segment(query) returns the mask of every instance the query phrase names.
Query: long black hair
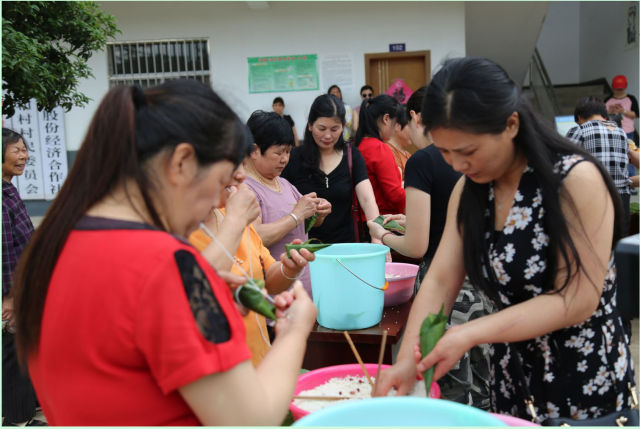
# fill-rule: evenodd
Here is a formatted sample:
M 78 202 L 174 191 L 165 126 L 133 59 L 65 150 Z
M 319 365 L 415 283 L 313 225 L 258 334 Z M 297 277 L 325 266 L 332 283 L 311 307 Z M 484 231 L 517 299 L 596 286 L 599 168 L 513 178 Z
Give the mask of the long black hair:
M 520 122 L 518 134 L 514 139 L 515 150 L 526 158 L 541 187 L 545 212 L 545 231 L 549 238 L 548 255 L 545 283 L 545 290 L 552 290 L 559 260 L 554 256 L 560 254 L 568 271 L 560 292 L 583 267 L 569 232 L 567 222 L 561 210 L 560 201 L 567 201 L 571 207 L 575 207 L 569 195 L 565 192 L 560 175 L 554 172 L 554 164 L 563 154 L 578 154 L 593 162 L 599 169 L 614 203 L 615 212 L 614 245 L 621 235 L 622 203 L 617 191 L 606 170 L 591 155 L 560 135 L 535 111 L 523 96 L 520 89 L 500 66 L 485 58 L 467 57 L 447 60 L 433 78 L 427 89 L 421 113 L 426 132 L 435 128 L 448 128 L 476 134 L 498 134 L 505 130 L 508 119 L 514 112 L 518 113 Z M 466 179 L 457 215 L 458 228 L 463 237 L 464 264 L 471 283 L 493 294 L 483 274 L 483 267 L 488 264 L 485 243 L 485 224 L 480 221 L 488 207 L 489 184 L 479 184 Z
M 382 94 L 372 98 L 368 98 L 362 101 L 359 114 L 359 123 L 355 138 L 355 143 L 357 147 L 365 137 L 374 137 L 381 140 L 378 128 L 378 121 L 387 113 L 392 120 L 396 118 L 399 112 L 398 106 L 399 104 L 396 99 L 386 94 Z
M 302 164 L 304 168 L 309 170 L 313 175 L 323 180 L 324 174 L 319 168 L 320 154 L 318 147 L 308 126 L 313 125 L 318 118 L 326 117 L 327 118 L 337 118 L 344 127 L 345 123 L 345 107 L 341 100 L 332 94 L 324 94 L 317 97 L 311 105 L 304 137 L 304 141 L 300 148 L 302 155 Z M 337 150 L 345 149 L 346 145 L 342 132 L 334 148 Z
M 17 334 L 17 350 L 23 364 L 30 352 L 36 350 L 39 341 L 43 309 L 51 276 L 65 241 L 80 218 L 117 186 L 132 181 L 139 187 L 145 207 L 154 226 L 162 230 L 167 230 L 153 204 L 152 194 L 157 191 L 147 162 L 162 151 L 173 151 L 179 143 L 188 143 L 193 146 L 198 163 L 203 167 L 225 159 L 238 166 L 247 153 L 251 142 L 248 130 L 226 103 L 209 87 L 194 80 L 174 80 L 144 91 L 140 87 L 118 86 L 108 92 L 96 110 L 75 161 L 57 197 L 52 203 L 46 215 L 25 249 L 16 270 L 14 281 Z

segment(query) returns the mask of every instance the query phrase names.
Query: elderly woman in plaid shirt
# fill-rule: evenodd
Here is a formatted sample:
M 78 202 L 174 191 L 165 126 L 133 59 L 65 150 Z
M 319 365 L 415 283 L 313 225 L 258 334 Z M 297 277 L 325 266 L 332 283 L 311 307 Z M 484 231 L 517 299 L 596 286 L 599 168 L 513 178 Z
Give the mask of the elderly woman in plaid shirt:
M 7 128 L 2 128 L 2 310 L 3 330 L 2 334 L 3 370 L 3 399 L 2 407 L 3 425 L 14 425 L 18 423 L 27 421 L 29 425 L 39 425 L 43 423 L 31 419 L 35 416 L 36 397 L 29 379 L 21 371 L 17 363 L 13 332 L 13 299 L 11 292 L 13 281 L 13 273 L 23 249 L 33 233 L 34 228 L 16 188 L 11 182 L 12 177 L 23 174 L 28 158 L 27 148 L 21 135 Z

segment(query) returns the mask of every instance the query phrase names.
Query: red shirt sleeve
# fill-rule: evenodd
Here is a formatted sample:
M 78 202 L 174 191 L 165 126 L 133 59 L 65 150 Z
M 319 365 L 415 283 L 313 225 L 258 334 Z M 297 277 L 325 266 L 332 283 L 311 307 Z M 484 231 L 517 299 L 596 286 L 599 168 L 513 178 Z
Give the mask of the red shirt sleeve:
M 194 249 L 185 246 L 175 252 L 169 260 L 155 261 L 156 271 L 146 284 L 140 285 L 139 312 L 137 316 L 135 337 L 137 345 L 143 354 L 156 381 L 165 394 L 207 375 L 228 370 L 251 356 L 246 342 L 244 326 L 240 315 L 236 310 L 229 287 L 217 275 L 213 269 Z
M 367 167 L 367 171 L 371 180 L 378 206 L 382 212 L 389 213 L 404 213 L 406 201 L 405 191 L 402 185 L 400 172 L 395 163 L 395 159 L 392 152 L 389 147 L 379 140 L 371 138 L 365 145 L 366 150 L 362 150 Z

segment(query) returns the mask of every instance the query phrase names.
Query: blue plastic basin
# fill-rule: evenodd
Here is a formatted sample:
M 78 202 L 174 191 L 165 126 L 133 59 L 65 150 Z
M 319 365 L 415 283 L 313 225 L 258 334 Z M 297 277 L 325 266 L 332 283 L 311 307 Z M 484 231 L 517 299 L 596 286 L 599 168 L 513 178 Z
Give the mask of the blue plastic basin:
M 292 426 L 508 426 L 503 422 L 489 413 L 473 407 L 442 399 L 436 399 L 409 397 L 385 397 L 350 401 L 328 407 L 312 413 L 296 421 Z

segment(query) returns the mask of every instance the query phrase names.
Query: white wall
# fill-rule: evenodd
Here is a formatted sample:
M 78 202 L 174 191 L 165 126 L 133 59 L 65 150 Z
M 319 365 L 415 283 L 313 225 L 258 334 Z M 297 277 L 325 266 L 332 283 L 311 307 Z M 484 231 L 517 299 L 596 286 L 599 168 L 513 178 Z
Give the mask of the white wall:
M 104 11 L 113 14 L 122 33 L 116 39 L 122 41 L 167 38 L 210 37 L 212 76 L 213 87 L 244 120 L 256 109 L 270 110 L 273 98 L 279 94 L 285 99 L 286 107 L 285 112 L 293 117 L 299 134 L 302 139 L 309 106 L 315 97 L 328 89 L 321 86 L 320 90 L 278 93 L 249 94 L 247 57 L 298 54 L 319 54 L 319 64 L 323 55 L 351 54 L 353 88 L 342 87 L 344 100 L 353 106 L 359 103 L 359 87 L 364 84 L 364 53 L 387 52 L 389 43 L 406 43 L 407 51 L 430 50 L 432 68 L 436 69 L 443 58 L 465 55 L 464 3 L 458 2 L 270 2 L 267 10 L 251 10 L 245 2 L 103 2 L 99 5 Z M 100 99 L 107 90 L 107 63 L 104 53 L 97 53 L 90 60 L 96 79 L 82 83 L 79 88 L 94 100 L 85 108 L 72 110 L 66 117 L 68 148 L 75 151 L 79 148 L 89 121 Z
M 501 65 L 508 74 L 516 83 L 521 84 L 525 79 L 534 50 L 542 28 L 544 19 L 548 9 L 548 1 L 468 1 L 465 7 L 466 24 L 465 29 L 466 55 L 486 57 Z
M 549 8 L 537 43 L 537 47 L 547 69 L 550 79 L 554 85 L 573 84 L 580 82 L 580 2 L 549 2 Z
M 625 47 L 626 33 L 627 8 L 631 5 L 631 2 L 581 2 L 580 11 L 580 79 L 584 81 L 604 77 L 610 81 L 617 73 L 626 75 L 628 82 L 628 93 L 639 96 L 639 47 L 637 43 L 632 47 Z

